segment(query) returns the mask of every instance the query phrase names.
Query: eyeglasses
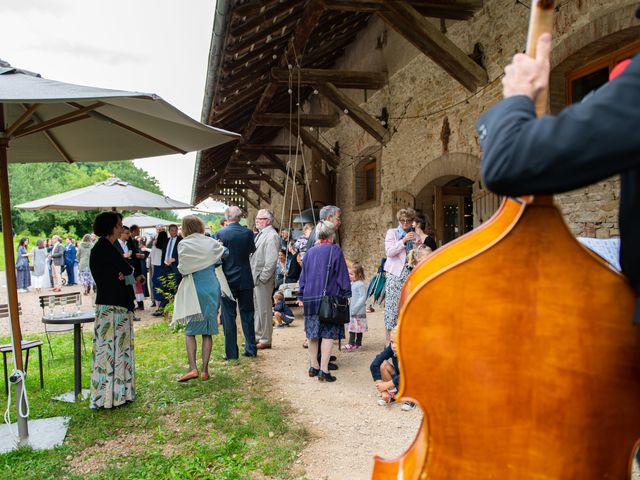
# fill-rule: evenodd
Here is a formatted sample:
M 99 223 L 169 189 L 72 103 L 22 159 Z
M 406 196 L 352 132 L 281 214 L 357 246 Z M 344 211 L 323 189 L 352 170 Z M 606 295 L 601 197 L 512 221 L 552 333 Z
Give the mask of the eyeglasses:
M 400 219 L 399 222 L 404 224 L 408 223 L 412 223 L 414 221 L 411 219 Z

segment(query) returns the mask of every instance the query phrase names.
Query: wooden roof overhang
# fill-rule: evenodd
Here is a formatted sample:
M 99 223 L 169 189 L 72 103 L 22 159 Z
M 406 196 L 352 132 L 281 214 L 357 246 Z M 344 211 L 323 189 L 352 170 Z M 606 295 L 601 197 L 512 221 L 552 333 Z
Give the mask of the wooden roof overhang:
M 196 203 L 211 197 L 246 208 L 247 203 L 257 208 L 261 199 L 269 204 L 269 194 L 260 190 L 261 180 L 281 194 L 284 188 L 273 180 L 269 171 L 275 169 L 286 172 L 290 145 L 270 145 L 283 127 L 300 136 L 303 143 L 317 151 L 330 167 L 337 168 L 339 157 L 304 126 L 331 127 L 338 123 L 337 115 L 301 115 L 299 133 L 295 102 L 300 87 L 300 104 L 316 90 L 341 109 L 377 140 L 384 143 L 388 140 L 388 133 L 380 121 L 365 112 L 340 91 L 345 88 L 379 89 L 387 82 L 384 73 L 339 71 L 330 69 L 367 23 L 372 14 L 376 14 L 431 58 L 465 87 L 473 90 L 487 81 L 486 73 L 423 16 L 460 20 L 469 19 L 482 5 L 482 0 L 226 0 L 217 0 L 225 11 L 218 9 L 216 21 L 223 19 L 222 34 L 215 31 L 211 47 L 219 52 L 217 64 L 210 62 L 209 73 L 215 80 L 208 83 L 203 110 L 203 123 L 242 133 L 243 138 L 200 153 L 196 163 L 192 199 Z M 290 172 L 291 178 L 300 183 L 304 180 L 299 172 Z M 288 91 L 291 82 L 296 90 L 291 96 Z M 294 119 L 291 123 L 291 101 L 293 101 Z

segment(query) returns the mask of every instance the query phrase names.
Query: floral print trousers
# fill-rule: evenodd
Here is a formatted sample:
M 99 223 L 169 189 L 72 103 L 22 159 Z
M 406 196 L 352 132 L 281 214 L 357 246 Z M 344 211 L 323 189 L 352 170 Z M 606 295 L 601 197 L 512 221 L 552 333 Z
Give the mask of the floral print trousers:
M 133 313 L 123 307 L 106 305 L 96 305 L 96 319 L 94 327 L 94 332 L 90 394 L 90 408 L 111 408 L 135 400 L 135 390 Z

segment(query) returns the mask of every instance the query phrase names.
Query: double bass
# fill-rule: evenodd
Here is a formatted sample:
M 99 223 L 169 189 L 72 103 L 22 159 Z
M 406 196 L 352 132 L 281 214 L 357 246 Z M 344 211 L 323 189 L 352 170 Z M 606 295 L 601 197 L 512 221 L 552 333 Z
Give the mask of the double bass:
M 628 281 L 599 257 L 577 242 L 550 197 L 505 198 L 495 216 L 475 230 L 436 251 L 408 277 L 401 294 L 399 306 L 398 349 L 401 378 L 400 396 L 415 400 L 425 413 L 415 441 L 399 459 L 391 460 L 375 459 L 372 479 L 427 479 L 574 480 L 630 478 L 631 461 L 640 437 L 640 328 L 631 325 L 636 296 Z M 527 53 L 534 57 L 538 35 L 552 30 L 554 1 L 532 0 Z M 544 97 L 536 107 L 539 115 L 543 113 L 547 103 Z

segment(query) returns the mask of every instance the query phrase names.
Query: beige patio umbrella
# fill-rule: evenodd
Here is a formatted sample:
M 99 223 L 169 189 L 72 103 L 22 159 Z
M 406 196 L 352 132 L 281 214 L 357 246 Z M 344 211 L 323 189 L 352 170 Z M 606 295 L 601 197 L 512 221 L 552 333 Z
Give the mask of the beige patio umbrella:
M 112 177 L 104 181 L 85 187 L 16 205 L 16 208 L 31 210 L 102 210 L 121 209 L 132 210 L 162 210 L 191 208 L 192 205 L 141 189 L 116 177 Z
M 132 215 L 128 216 L 123 219 L 123 224 L 130 227 L 133 225 L 136 225 L 141 228 L 147 228 L 154 227 L 158 225 L 167 226 L 176 223 L 176 222 L 144 214 L 140 212 L 137 212 Z
M 37 162 L 93 162 L 151 157 L 206 149 L 239 138 L 238 134 L 210 127 L 194 120 L 154 94 L 104 89 L 71 84 L 45 79 L 36 74 L 14 68 L 0 60 L 0 200 L 11 327 L 15 357 L 15 369 L 23 371 L 20 329 L 13 246 L 8 175 L 8 162 L 26 163 Z M 27 442 L 28 430 L 26 418 L 18 414 L 18 429 L 21 442 Z M 16 399 L 22 398 L 22 381 L 15 383 Z

